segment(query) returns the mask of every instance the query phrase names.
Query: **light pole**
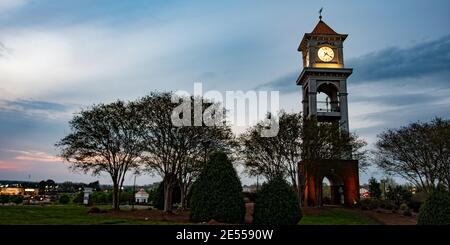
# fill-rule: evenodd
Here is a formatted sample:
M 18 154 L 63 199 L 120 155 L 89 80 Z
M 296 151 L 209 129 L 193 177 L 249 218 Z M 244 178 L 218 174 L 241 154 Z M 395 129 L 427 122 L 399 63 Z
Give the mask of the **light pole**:
M 257 194 L 259 190 L 259 175 L 257 175 L 257 178 L 256 189 Z
M 134 175 L 134 179 L 133 190 L 133 195 L 132 206 L 132 210 L 131 208 L 132 212 L 134 209 L 135 197 L 136 199 L 135 195 L 136 195 L 135 191 L 136 183 L 136 175 Z

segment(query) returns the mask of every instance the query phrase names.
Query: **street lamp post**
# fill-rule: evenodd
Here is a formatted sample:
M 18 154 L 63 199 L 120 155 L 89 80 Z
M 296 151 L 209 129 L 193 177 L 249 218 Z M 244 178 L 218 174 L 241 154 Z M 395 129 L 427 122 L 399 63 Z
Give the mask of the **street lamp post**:
M 131 210 L 133 211 L 134 210 L 134 206 L 136 197 L 135 198 L 136 192 L 135 193 L 136 181 L 136 175 L 134 175 L 134 179 L 133 192 L 132 208 Z

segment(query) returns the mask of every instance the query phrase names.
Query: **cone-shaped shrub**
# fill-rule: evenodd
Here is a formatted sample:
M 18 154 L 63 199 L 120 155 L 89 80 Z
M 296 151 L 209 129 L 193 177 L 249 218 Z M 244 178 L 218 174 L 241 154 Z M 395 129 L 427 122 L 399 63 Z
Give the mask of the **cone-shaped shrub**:
M 434 191 L 427 199 L 420 209 L 418 219 L 418 225 L 450 225 L 450 192 L 440 190 L 442 191 Z
M 297 196 L 292 186 L 291 186 L 280 176 L 273 179 L 264 184 L 261 189 L 256 200 L 254 211 L 253 222 L 255 224 L 278 225 L 295 225 L 302 219 L 302 215 Z
M 220 222 L 229 223 L 242 223 L 245 215 L 245 205 L 242 193 L 242 188 L 240 180 L 231 162 L 224 153 L 218 152 L 210 155 L 208 162 L 193 185 L 191 191 L 190 205 L 191 213 L 191 220 L 196 222 L 207 221 L 213 219 Z

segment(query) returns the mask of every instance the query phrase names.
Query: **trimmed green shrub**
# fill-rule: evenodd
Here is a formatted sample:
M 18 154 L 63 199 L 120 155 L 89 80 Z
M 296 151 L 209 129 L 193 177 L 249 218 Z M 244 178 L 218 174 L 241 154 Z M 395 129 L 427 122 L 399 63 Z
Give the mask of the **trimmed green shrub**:
M 398 206 L 402 203 L 407 203 L 411 200 L 412 196 L 412 195 L 411 191 L 406 188 L 408 187 L 404 187 L 399 185 L 400 186 L 390 187 L 389 185 L 388 190 L 388 191 L 386 194 L 386 198 L 393 203 Z
M 302 217 L 302 213 L 299 204 L 297 195 L 292 186 L 287 183 L 285 179 L 281 177 L 276 177 L 263 185 L 259 193 L 255 204 L 253 220 L 253 224 L 276 225 L 293 225 L 298 224 Z
M 9 202 L 10 200 L 9 196 L 5 195 L 0 195 L 0 203 L 5 204 Z
M 444 191 L 434 191 L 428 198 L 422 206 L 421 206 L 418 218 L 418 224 L 423 225 L 450 225 L 450 192 Z
M 201 172 L 197 180 L 195 181 L 191 190 L 190 206 L 191 210 L 191 220 L 196 222 L 203 221 L 209 221 L 213 219 L 219 222 L 230 223 L 242 223 L 244 219 L 246 209 L 242 192 L 242 188 L 240 180 L 231 162 L 225 153 L 217 152 L 210 155 L 209 160 Z
M 381 190 L 380 183 L 373 177 L 369 179 L 369 190 L 370 198 L 375 199 L 380 199 L 381 197 Z
M 120 204 L 129 204 L 133 203 L 134 199 L 134 193 L 127 191 L 121 191 L 120 194 L 119 198 Z M 111 204 L 112 202 L 112 195 L 111 197 Z
M 73 199 L 73 203 L 82 204 L 84 199 L 84 193 L 81 191 L 77 193 Z
M 148 191 L 149 195 L 148 202 L 149 203 L 153 205 L 155 205 L 156 202 L 155 202 L 157 194 L 157 190 L 155 189 L 151 189 L 153 190 Z
M 66 194 L 62 194 L 59 198 L 59 203 L 62 204 L 68 204 L 70 201 L 70 197 Z
M 12 202 L 16 204 L 22 204 L 24 199 L 23 196 L 18 195 L 13 197 L 9 200 Z
M 112 202 L 109 198 L 109 193 L 102 192 L 100 191 L 95 191 L 97 192 L 93 192 L 90 197 L 94 205 L 97 204 L 111 204 Z M 112 199 L 112 196 L 111 197 Z

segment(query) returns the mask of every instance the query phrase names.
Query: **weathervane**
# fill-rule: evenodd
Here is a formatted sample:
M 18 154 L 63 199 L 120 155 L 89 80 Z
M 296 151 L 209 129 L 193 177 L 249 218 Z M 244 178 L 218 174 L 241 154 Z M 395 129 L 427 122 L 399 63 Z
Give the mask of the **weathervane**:
M 319 11 L 319 19 L 322 20 L 322 15 L 323 7 L 321 7 Z

